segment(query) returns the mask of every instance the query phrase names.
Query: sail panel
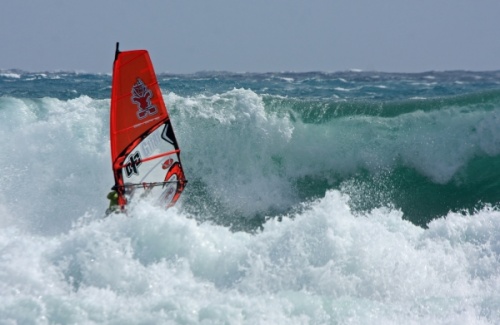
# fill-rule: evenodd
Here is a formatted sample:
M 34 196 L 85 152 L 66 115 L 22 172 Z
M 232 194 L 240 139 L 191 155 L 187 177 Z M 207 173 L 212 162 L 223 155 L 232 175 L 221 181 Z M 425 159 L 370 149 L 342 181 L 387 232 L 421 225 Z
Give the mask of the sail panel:
M 115 61 L 113 72 L 112 92 L 111 101 L 111 113 L 110 126 L 112 137 L 111 147 L 113 161 L 117 158 L 131 142 L 138 138 L 147 130 L 168 117 L 167 111 L 155 74 L 148 52 L 144 50 L 137 50 L 133 51 L 120 52 Z

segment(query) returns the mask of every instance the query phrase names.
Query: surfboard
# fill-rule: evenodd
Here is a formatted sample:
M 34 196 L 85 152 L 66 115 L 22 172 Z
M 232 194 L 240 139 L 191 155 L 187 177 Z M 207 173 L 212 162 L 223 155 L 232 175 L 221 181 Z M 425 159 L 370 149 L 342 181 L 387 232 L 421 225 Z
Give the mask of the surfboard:
M 180 149 L 171 122 L 167 108 L 164 102 L 149 53 L 145 50 L 120 51 L 117 42 L 113 67 L 110 115 L 110 137 L 112 166 L 118 198 L 119 207 L 123 210 L 132 198 L 139 196 L 146 196 L 165 208 L 173 206 L 179 198 L 187 183 L 182 166 L 180 156 Z

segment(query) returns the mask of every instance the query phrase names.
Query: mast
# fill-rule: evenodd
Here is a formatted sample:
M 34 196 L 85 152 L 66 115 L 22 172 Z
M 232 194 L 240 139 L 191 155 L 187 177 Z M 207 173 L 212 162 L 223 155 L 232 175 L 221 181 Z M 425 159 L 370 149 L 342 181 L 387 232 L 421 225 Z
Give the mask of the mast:
M 115 60 L 116 62 L 119 52 L 120 54 L 119 47 L 119 42 L 116 42 L 115 57 L 114 61 Z

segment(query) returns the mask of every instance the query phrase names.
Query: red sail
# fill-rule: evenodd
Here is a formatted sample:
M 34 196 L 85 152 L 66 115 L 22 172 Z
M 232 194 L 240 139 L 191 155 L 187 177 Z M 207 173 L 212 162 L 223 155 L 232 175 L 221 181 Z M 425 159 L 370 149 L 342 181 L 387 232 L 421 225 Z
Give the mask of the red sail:
M 110 119 L 110 133 L 112 166 L 119 195 L 119 202 L 123 209 L 127 201 L 126 188 L 139 190 L 156 197 L 161 204 L 168 207 L 174 204 L 180 196 L 186 182 L 180 161 L 180 152 L 167 111 L 148 52 L 144 50 L 139 50 L 119 52 L 117 48 L 113 71 Z

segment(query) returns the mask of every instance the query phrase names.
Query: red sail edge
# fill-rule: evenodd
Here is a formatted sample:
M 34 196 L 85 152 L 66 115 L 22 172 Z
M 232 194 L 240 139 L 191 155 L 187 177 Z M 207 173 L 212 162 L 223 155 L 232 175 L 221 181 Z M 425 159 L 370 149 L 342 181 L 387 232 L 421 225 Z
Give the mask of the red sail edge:
M 149 54 L 146 50 L 136 50 L 119 52 L 117 48 L 113 69 L 110 118 L 110 135 L 112 166 L 119 197 L 119 204 L 123 211 L 127 201 L 125 186 L 140 188 L 142 183 L 145 190 L 149 187 L 156 187 L 152 195 L 157 196 L 160 203 L 166 207 L 174 205 L 184 188 L 186 182 L 180 159 L 180 150 L 172 128 L 167 109 L 165 105 Z

